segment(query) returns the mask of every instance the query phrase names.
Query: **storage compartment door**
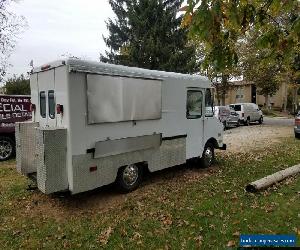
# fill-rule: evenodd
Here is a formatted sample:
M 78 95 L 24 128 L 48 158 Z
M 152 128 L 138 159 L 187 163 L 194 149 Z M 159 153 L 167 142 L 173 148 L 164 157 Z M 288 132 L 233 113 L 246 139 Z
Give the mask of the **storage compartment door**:
M 66 164 L 67 160 L 67 129 L 51 129 L 37 128 L 37 150 L 36 154 L 37 170 L 37 180 L 38 188 L 44 193 L 48 194 L 66 190 L 68 189 L 68 184 Z

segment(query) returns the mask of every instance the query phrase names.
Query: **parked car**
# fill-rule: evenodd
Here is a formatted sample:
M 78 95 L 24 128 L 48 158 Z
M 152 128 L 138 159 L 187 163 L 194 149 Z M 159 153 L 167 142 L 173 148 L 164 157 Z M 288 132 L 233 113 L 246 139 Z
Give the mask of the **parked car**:
M 239 116 L 235 110 L 230 108 L 229 106 L 215 106 L 215 110 L 214 114 L 217 119 L 223 124 L 224 129 L 229 128 L 227 127 L 239 126 Z
M 0 95 L 0 161 L 5 161 L 14 156 L 15 152 L 15 122 L 22 122 L 27 120 L 31 120 L 32 116 L 30 109 L 30 96 L 10 95 Z
M 296 138 L 300 139 L 300 112 L 299 110 L 295 118 L 295 125 L 294 130 L 295 136 Z
M 262 112 L 256 104 L 252 103 L 237 103 L 235 104 L 230 104 L 229 106 L 235 110 L 239 115 L 239 119 L 241 124 L 248 125 L 246 126 L 250 125 L 250 122 L 257 122 L 260 124 L 264 123 L 263 122 L 263 116 Z
M 233 109 L 228 106 L 230 109 L 230 115 L 228 119 L 227 124 L 229 124 L 229 126 L 233 126 L 238 127 L 240 124 L 239 114 Z

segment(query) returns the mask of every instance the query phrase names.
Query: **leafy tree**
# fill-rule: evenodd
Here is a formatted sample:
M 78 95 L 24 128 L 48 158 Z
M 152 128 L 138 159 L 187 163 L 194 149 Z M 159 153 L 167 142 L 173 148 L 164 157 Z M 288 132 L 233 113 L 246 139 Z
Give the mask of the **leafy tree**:
M 106 22 L 110 35 L 103 40 L 110 49 L 105 55 L 101 55 L 100 60 L 106 62 L 159 70 L 192 73 L 197 70 L 197 62 L 195 54 L 195 46 L 188 42 L 188 30 L 180 27 L 182 20 L 182 16 L 178 16 L 178 12 L 183 0 L 111 0 L 109 2 L 116 15 L 114 20 L 110 19 Z
M 9 10 L 9 6 L 11 2 L 14 2 L 14 0 L 0 0 L 0 82 L 5 75 L 8 64 L 8 59 L 14 48 L 16 44 L 17 36 L 26 25 L 26 22 L 23 16 L 18 16 Z
M 4 87 L 5 89 L 6 94 L 13 95 L 30 95 L 30 80 L 27 78 L 22 74 L 19 76 L 17 76 L 15 75 L 7 80 Z
M 187 5 L 181 9 L 186 12 L 183 20 L 182 25 L 189 28 L 191 37 L 195 40 L 201 43 L 204 48 L 205 54 L 202 66 L 209 69 L 217 75 L 226 75 L 239 66 L 239 62 L 238 47 L 240 42 L 244 40 L 248 34 L 254 32 L 258 35 L 253 45 L 255 55 L 259 53 L 258 59 L 262 56 L 261 50 L 264 50 L 263 55 L 263 61 L 251 66 L 270 74 L 270 79 L 273 79 L 273 70 L 270 65 L 277 65 L 276 70 L 289 77 L 291 82 L 298 78 L 298 73 L 295 69 L 295 58 L 299 53 L 300 45 L 299 41 L 300 33 L 300 6 L 299 1 L 295 0 L 284 1 L 278 0 L 249 0 L 241 1 L 231 0 L 227 1 L 217 0 L 189 0 Z M 265 93 L 269 91 L 271 95 L 277 87 L 275 81 L 265 81 L 266 86 L 260 90 Z M 227 82 L 225 78 L 221 85 L 224 93 L 226 90 Z M 263 82 L 256 79 L 260 83 L 263 85 Z M 273 87 L 268 84 L 274 84 Z
M 246 34 L 249 30 L 254 29 L 261 31 L 257 41 L 257 45 L 271 50 L 269 54 L 283 61 L 289 61 L 293 55 L 295 47 L 299 51 L 300 23 L 300 16 L 299 18 L 300 5 L 299 1 L 295 0 L 284 1 L 278 0 L 246 0 L 242 1 L 232 0 L 225 1 L 219 0 L 189 0 L 188 5 L 183 8 L 186 12 L 182 25 L 189 27 L 192 36 L 204 43 L 207 52 L 205 59 L 213 65 L 217 71 L 221 71 L 236 64 L 238 59 L 236 48 L 236 42 Z

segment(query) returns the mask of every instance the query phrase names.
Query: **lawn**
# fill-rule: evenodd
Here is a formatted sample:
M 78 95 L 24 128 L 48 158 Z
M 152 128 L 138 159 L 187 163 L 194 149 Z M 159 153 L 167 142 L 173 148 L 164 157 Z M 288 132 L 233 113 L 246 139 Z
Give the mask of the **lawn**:
M 251 194 L 245 192 L 244 188 L 247 183 L 287 167 L 300 163 L 300 140 L 289 138 L 267 150 L 249 153 L 234 155 L 218 152 L 216 165 L 209 169 L 199 169 L 191 164 L 177 167 L 148 175 L 141 188 L 131 194 L 121 195 L 111 186 L 87 193 L 74 196 L 63 194 L 47 196 L 36 190 L 30 191 L 26 190 L 28 182 L 26 178 L 19 176 L 15 169 L 15 160 L 0 164 L 0 195 L 1 199 L 0 208 L 0 243 L 3 249 L 30 249 L 34 248 L 59 249 L 63 248 L 76 249 L 102 248 L 113 249 L 127 248 L 166 249 L 225 249 L 229 247 L 238 246 L 240 234 L 296 234 L 300 245 L 300 176 L 290 178 L 279 184 L 259 193 Z

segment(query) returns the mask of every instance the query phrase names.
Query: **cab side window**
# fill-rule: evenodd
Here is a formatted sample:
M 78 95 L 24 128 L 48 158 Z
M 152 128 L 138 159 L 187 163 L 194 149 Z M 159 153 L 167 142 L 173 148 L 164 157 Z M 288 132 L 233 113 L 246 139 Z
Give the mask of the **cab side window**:
M 40 114 L 42 118 L 46 118 L 46 96 L 45 91 L 41 91 L 40 94 Z
M 187 94 L 186 114 L 187 119 L 197 119 L 202 117 L 202 111 L 203 95 L 202 91 L 196 90 L 189 90 L 188 89 Z

